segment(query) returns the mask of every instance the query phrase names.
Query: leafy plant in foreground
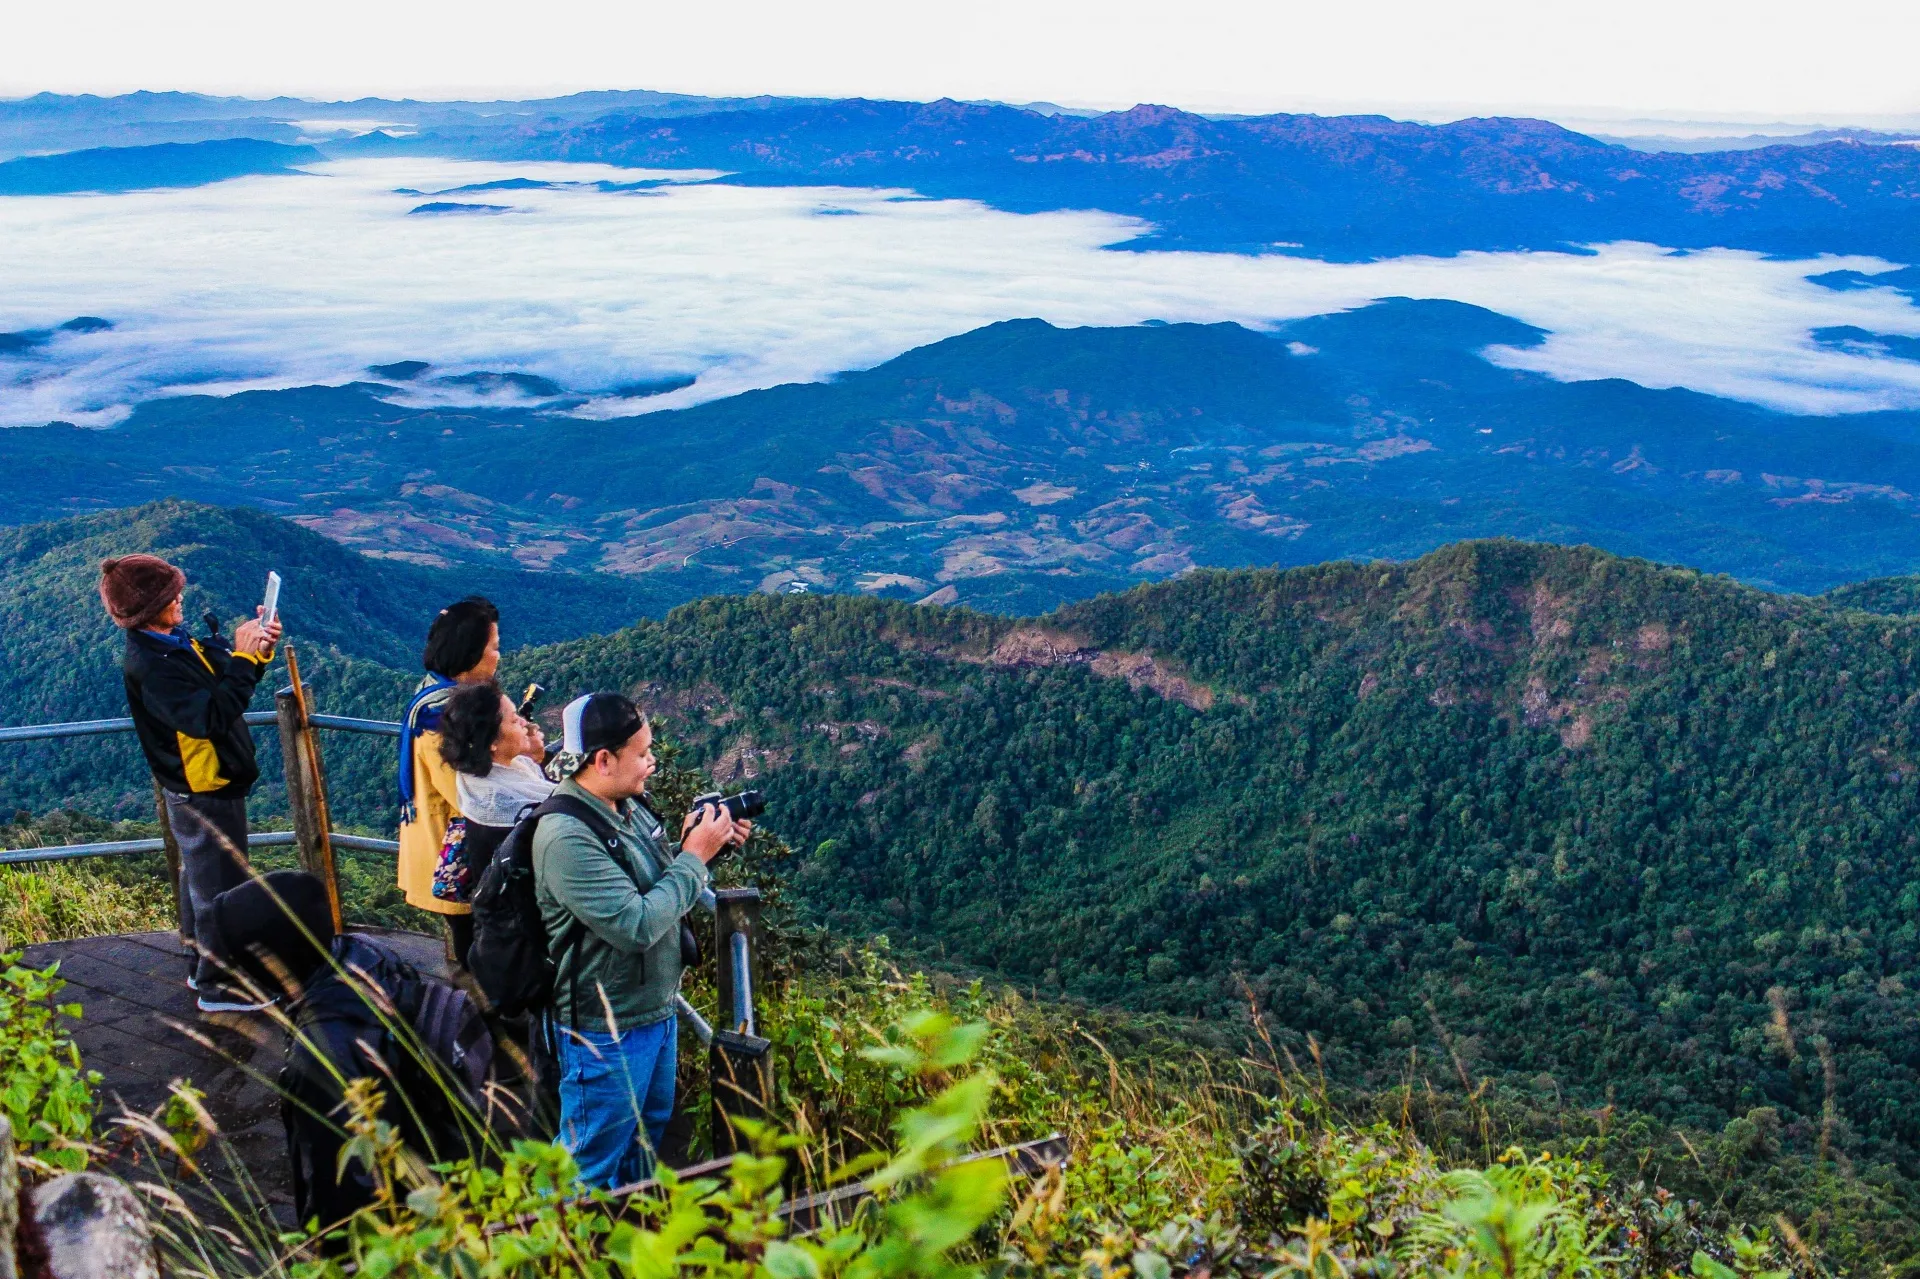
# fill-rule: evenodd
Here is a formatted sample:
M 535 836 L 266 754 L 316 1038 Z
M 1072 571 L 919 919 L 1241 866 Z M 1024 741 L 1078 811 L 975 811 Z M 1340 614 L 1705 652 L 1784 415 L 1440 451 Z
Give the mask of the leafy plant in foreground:
M 96 1101 L 93 1090 L 101 1076 L 83 1068 L 77 1047 L 58 1019 L 80 1017 L 79 1004 L 54 1005 L 53 1000 L 66 985 L 57 975 L 57 964 L 39 970 L 20 965 L 21 952 L 0 953 L 0 1061 L 0 1108 L 5 1111 L 21 1154 L 57 1170 L 74 1171 L 85 1168 Z
M 754 1152 L 734 1159 L 723 1177 L 686 1179 L 664 1170 L 656 1185 L 623 1199 L 581 1187 L 572 1158 L 560 1145 L 517 1141 L 494 1166 L 470 1160 L 430 1167 L 404 1146 L 397 1129 L 380 1117 L 380 1093 L 371 1079 L 350 1085 L 343 1161 L 359 1160 L 374 1172 L 375 1201 L 342 1224 L 320 1224 L 286 1240 L 309 1255 L 290 1266 L 294 1279 L 346 1279 L 347 1275 L 578 1276 L 662 1279 L 685 1272 L 724 1279 L 957 1279 L 976 1271 L 953 1256 L 1002 1205 L 1004 1172 L 996 1161 L 951 1163 L 975 1137 L 996 1081 L 989 1072 L 973 1070 L 900 1118 L 894 1151 L 837 1170 L 840 1178 L 863 1174 L 879 1205 L 813 1237 L 790 1242 L 779 1214 L 788 1140 L 767 1126 L 749 1125 Z M 896 1041 L 871 1050 L 874 1056 L 920 1075 L 940 1076 L 967 1066 L 985 1030 L 926 1012 L 903 1027 Z

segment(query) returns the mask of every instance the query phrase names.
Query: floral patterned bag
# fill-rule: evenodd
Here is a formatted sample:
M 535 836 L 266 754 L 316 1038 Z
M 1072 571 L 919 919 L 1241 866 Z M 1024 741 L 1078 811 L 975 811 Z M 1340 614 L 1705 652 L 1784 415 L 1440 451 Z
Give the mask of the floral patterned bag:
M 469 901 L 474 879 L 470 862 L 466 855 L 467 826 L 464 817 L 456 816 L 449 820 L 440 850 L 432 884 L 432 893 L 436 899 L 460 902 Z

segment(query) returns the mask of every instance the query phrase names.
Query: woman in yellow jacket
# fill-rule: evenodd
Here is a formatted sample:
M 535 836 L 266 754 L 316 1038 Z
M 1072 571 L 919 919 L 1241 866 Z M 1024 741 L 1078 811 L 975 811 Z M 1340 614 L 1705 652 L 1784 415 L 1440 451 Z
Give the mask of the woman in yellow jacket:
M 398 882 L 410 904 L 441 916 L 447 923 L 452 959 L 463 966 L 472 937 L 471 908 L 467 902 L 434 895 L 435 874 L 451 822 L 459 815 L 455 773 L 442 757 L 440 723 L 444 705 L 458 686 L 490 680 L 498 667 L 500 644 L 497 607 L 483 597 L 471 596 L 441 610 L 430 628 L 422 659 L 427 673 L 411 699 L 403 719 L 399 753 L 400 816 Z

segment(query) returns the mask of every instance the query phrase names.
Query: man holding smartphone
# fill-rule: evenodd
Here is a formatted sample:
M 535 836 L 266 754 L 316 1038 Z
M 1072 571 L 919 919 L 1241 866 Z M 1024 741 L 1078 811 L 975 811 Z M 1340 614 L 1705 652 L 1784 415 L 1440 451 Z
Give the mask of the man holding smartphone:
M 196 951 L 189 983 L 198 993 L 198 1006 L 203 1012 L 252 1011 L 262 1006 L 226 984 L 222 967 L 206 948 L 218 936 L 211 915 L 214 898 L 248 879 L 246 798 L 258 776 L 251 733 L 243 718 L 283 628 L 277 618 L 243 622 L 230 643 L 214 629 L 205 637 L 191 637 L 184 626 L 184 572 L 158 556 L 138 554 L 102 561 L 99 595 L 113 621 L 127 633 L 123 673 L 128 706 L 144 753 L 159 787 L 181 856 L 180 928 Z

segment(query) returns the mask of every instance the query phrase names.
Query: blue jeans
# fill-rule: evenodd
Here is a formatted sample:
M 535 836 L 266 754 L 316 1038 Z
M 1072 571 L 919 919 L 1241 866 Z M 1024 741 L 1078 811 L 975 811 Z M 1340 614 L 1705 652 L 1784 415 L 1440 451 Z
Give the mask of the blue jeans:
M 619 1035 L 555 1025 L 560 1071 L 560 1140 L 575 1157 L 583 1183 L 608 1190 L 632 1184 L 652 1176 L 656 1151 L 673 1111 L 677 1057 L 677 1018 L 670 1013 L 658 1022 L 622 1030 Z

